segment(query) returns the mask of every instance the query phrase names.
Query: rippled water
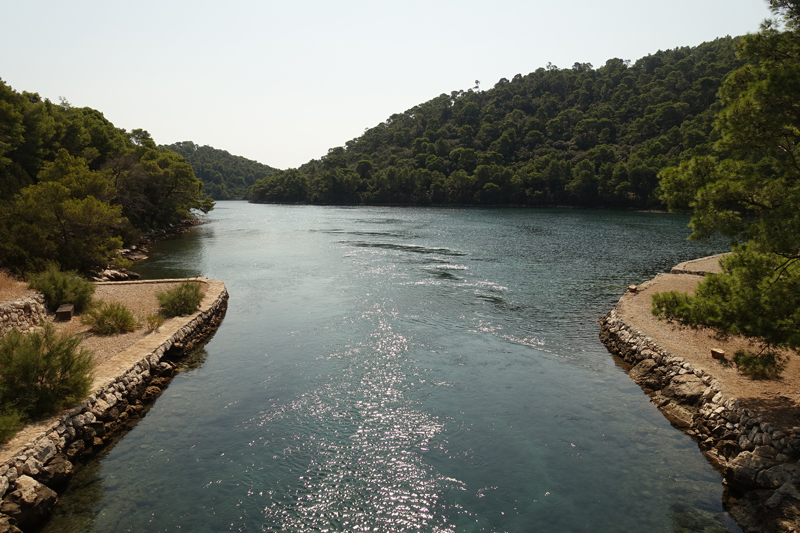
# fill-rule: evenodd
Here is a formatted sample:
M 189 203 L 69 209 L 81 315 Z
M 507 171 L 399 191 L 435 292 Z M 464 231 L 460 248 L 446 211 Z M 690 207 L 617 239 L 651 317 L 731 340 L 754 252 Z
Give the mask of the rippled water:
M 694 442 L 669 424 L 599 343 L 597 322 L 631 283 L 641 282 L 683 260 L 721 251 L 720 244 L 687 243 L 686 218 L 668 215 L 566 210 L 355 208 L 272 206 L 221 201 L 206 224 L 182 238 L 159 244 L 140 270 L 148 277 L 203 275 L 224 280 L 230 293 L 230 307 L 220 330 L 131 432 L 78 475 L 47 531 L 556 531 L 738 531 L 721 509 L 721 477 L 706 462 Z

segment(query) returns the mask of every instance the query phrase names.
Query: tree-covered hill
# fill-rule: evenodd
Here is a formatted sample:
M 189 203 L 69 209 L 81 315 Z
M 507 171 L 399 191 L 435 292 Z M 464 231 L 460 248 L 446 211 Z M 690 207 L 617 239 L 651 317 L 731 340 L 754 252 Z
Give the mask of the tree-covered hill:
M 196 176 L 204 183 L 204 192 L 216 200 L 239 199 L 245 198 L 249 189 L 257 180 L 277 172 L 277 169 L 243 157 L 233 155 L 226 151 L 207 146 L 199 146 L 190 141 L 185 141 L 163 146 L 183 156 L 192 167 Z
M 708 154 L 717 136 L 711 125 L 719 108 L 717 93 L 726 75 L 743 64 L 735 55 L 738 38 L 725 37 L 696 47 L 683 47 L 651 54 L 633 63 L 612 58 L 599 68 L 579 63 L 563 70 L 551 64 L 532 73 L 502 80 L 486 91 L 477 88 L 445 94 L 391 117 L 342 147 L 331 148 L 326 156 L 290 170 L 276 172 L 256 182 L 248 195 L 252 202 L 301 202 L 343 204 L 473 204 L 564 205 L 649 208 L 662 207 L 658 193 L 658 172 L 696 155 Z
M 134 243 L 140 233 L 163 228 L 190 217 L 192 209 L 210 210 L 214 202 L 202 194 L 202 185 L 184 158 L 172 151 L 158 147 L 146 131 L 137 129 L 130 132 L 117 128 L 98 111 L 90 108 L 76 108 L 63 101 L 58 105 L 33 93 L 18 93 L 0 79 L 0 268 L 10 268 L 18 272 L 38 270 L 53 260 L 66 269 L 88 270 L 107 265 L 121 245 Z

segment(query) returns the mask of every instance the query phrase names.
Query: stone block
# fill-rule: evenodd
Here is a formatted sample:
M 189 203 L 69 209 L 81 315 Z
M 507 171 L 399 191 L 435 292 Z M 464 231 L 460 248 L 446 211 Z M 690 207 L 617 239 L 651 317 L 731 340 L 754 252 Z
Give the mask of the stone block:
M 714 359 L 718 359 L 716 360 L 723 359 L 725 356 L 725 351 L 721 349 L 717 348 L 712 348 L 711 351 L 711 357 Z

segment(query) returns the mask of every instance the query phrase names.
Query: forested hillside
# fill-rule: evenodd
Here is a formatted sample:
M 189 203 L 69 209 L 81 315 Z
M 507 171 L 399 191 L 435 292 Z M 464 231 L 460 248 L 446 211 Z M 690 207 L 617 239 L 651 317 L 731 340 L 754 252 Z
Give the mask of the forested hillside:
M 183 156 L 192 167 L 196 175 L 204 184 L 204 192 L 216 200 L 239 199 L 245 198 L 250 187 L 259 179 L 277 172 L 277 169 L 243 157 L 233 155 L 226 151 L 207 146 L 199 146 L 190 141 L 185 141 L 163 146 Z
M 699 155 L 661 173 L 663 194 L 671 210 L 685 210 L 692 213 L 692 238 L 699 239 L 720 233 L 734 244 L 732 254 L 722 261 L 723 273 L 704 278 L 692 295 L 673 292 L 655 295 L 653 311 L 665 318 L 673 319 L 695 328 L 711 327 L 723 335 L 744 335 L 756 341 L 757 350 L 735 352 L 732 359 L 741 370 L 756 379 L 779 376 L 786 362 L 784 348 L 800 352 L 800 163 L 800 115 L 797 102 L 800 91 L 800 0 L 769 0 L 770 9 L 776 18 L 763 22 L 760 32 L 743 37 L 740 54 L 748 63 L 730 75 L 720 89 L 721 107 L 714 126 L 719 138 L 711 153 Z
M 42 99 L 35 93 L 18 93 L 0 79 L 0 268 L 10 268 L 18 272 L 40 270 L 50 261 L 58 262 L 64 269 L 88 270 L 106 265 L 118 248 L 135 241 L 141 232 L 163 228 L 189 217 L 193 208 L 206 211 L 212 208 L 213 200 L 204 197 L 201 184 L 184 158 L 172 151 L 158 147 L 146 131 L 137 129 L 130 132 L 117 128 L 95 109 L 71 107 L 65 100 L 58 104 Z
M 658 52 L 634 62 L 610 59 L 600 68 L 578 63 L 564 70 L 551 64 L 532 73 L 501 80 L 490 90 L 473 89 L 445 94 L 391 117 L 342 147 L 331 148 L 326 156 L 290 170 L 277 172 L 256 182 L 248 197 L 255 202 L 301 202 L 343 204 L 478 204 L 560 205 L 651 208 L 662 207 L 658 192 L 658 172 L 693 156 L 709 153 L 717 136 L 711 125 L 719 108 L 717 93 L 726 75 L 743 64 L 735 55 L 737 39 L 728 37 L 700 45 Z

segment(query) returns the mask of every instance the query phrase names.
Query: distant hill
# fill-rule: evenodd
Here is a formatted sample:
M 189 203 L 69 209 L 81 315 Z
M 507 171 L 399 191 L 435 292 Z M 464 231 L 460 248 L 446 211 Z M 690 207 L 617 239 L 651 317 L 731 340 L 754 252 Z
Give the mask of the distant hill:
M 553 65 L 497 82 L 493 88 L 484 91 L 478 88 L 441 95 L 390 118 L 321 158 L 290 170 L 273 173 L 255 183 L 248 196 L 252 202 L 299 202 L 341 204 L 413 204 L 560 205 L 646 208 L 661 207 L 658 192 L 658 171 L 697 154 L 708 153 L 717 136 L 711 125 L 719 107 L 717 92 L 726 75 L 743 64 L 735 55 L 738 38 L 725 37 L 697 46 L 657 52 L 632 62 L 612 58 L 599 68 L 581 62 L 563 70 Z
M 203 182 L 203 192 L 216 200 L 239 199 L 246 197 L 248 189 L 259 179 L 277 172 L 277 169 L 243 157 L 233 155 L 226 151 L 207 146 L 199 146 L 190 141 L 186 141 L 163 146 L 183 156 L 192 167 L 197 178 Z

